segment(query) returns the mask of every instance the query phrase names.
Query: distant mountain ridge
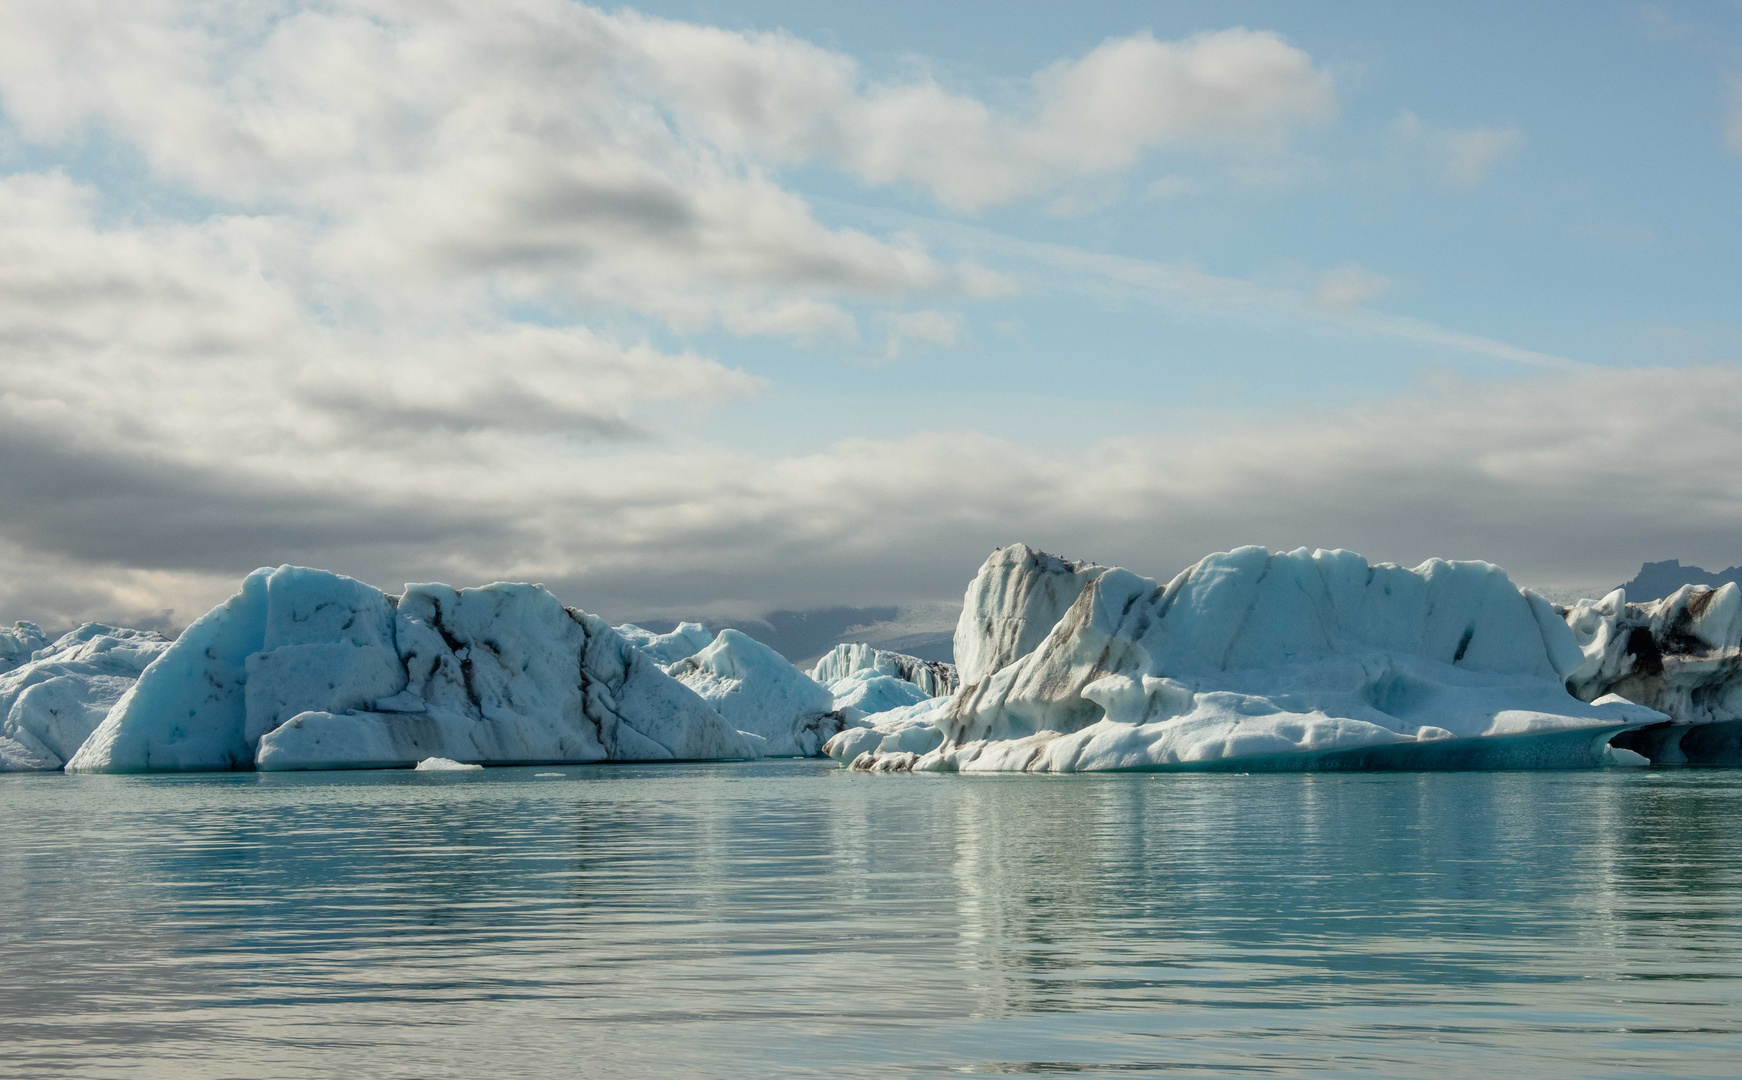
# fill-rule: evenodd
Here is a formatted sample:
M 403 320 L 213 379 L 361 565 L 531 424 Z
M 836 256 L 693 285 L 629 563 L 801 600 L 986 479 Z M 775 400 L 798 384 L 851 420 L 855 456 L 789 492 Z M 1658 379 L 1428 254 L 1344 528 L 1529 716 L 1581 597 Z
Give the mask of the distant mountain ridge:
M 1728 583 L 1742 583 L 1742 566 L 1736 566 L 1714 573 L 1697 566 L 1683 566 L 1677 558 L 1658 562 L 1647 562 L 1633 579 L 1622 586 L 1629 602 L 1638 602 L 1666 597 L 1685 585 L 1706 585 L 1715 587 Z

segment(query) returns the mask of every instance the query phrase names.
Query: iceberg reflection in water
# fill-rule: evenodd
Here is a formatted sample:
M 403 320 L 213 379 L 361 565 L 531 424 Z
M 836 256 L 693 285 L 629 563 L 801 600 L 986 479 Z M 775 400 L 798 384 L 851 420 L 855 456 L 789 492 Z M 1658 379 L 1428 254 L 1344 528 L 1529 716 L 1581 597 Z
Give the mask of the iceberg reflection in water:
M 1055 1071 L 1094 1075 L 1185 1068 L 1220 1075 L 1731 1075 L 1742 1048 L 1742 774 L 1722 770 L 1292 775 L 863 776 L 814 760 L 742 764 L 566 767 L 561 778 L 533 771 L 0 777 L 0 926 L 7 976 L 0 986 L 0 1076 L 568 1075 L 826 1075 L 855 1077 Z

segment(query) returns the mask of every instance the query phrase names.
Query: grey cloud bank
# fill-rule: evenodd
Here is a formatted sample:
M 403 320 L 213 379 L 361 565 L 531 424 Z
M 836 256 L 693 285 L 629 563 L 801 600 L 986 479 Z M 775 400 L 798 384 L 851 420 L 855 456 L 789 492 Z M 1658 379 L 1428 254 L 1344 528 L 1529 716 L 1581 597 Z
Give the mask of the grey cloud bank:
M 2 480 L 10 511 L 0 529 L 27 567 L 33 558 L 62 560 L 54 575 L 93 597 L 56 608 L 70 615 L 130 616 L 104 587 L 139 569 L 170 573 L 143 610 L 177 609 L 208 595 L 173 574 L 235 574 L 236 563 L 287 560 L 336 566 L 366 580 L 396 584 L 396 575 L 534 579 L 612 616 L 691 615 L 949 599 L 974 558 L 1016 528 L 1052 547 L 1073 541 L 1102 558 L 1162 572 L 1237 541 L 1358 545 L 1402 562 L 1430 554 L 1507 563 L 1521 580 L 1557 588 L 1616 582 L 1645 553 L 1675 550 L 1706 561 L 1735 549 L 1742 484 L 1724 463 L 1742 449 L 1725 403 L 1742 394 L 1742 376 L 1720 370 L 1658 373 L 1600 372 L 1497 386 L 1470 384 L 1368 410 L 1268 423 L 1259 430 L 1232 424 L 1191 437 L 1098 439 L 1069 456 L 970 435 L 838 444 L 802 458 L 658 450 L 591 457 L 580 467 L 506 478 L 477 463 L 456 461 L 440 473 L 382 486 L 354 476 L 322 488 L 297 478 L 156 463 L 54 441 L 51 433 L 7 436 L 14 468 Z M 47 618 L 8 592 L 0 618 Z M 1724 448 L 1713 461 L 1688 447 Z

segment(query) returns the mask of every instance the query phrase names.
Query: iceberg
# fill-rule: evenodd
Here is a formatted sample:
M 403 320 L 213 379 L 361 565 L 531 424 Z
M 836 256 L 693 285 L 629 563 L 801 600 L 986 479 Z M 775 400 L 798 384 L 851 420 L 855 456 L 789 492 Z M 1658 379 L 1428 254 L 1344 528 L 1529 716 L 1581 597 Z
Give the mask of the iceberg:
M 420 761 L 414 766 L 415 771 L 451 772 L 460 771 L 480 771 L 485 767 L 479 764 L 468 764 L 441 757 L 431 757 Z
M 723 629 L 708 647 L 665 668 L 668 673 L 701 697 L 735 728 L 766 740 L 762 752 L 770 756 L 813 756 L 819 753 L 824 742 L 847 725 L 829 690 L 795 667 L 772 648 L 735 629 Z
M 151 662 L 170 646 L 170 642 L 155 632 L 88 623 L 50 643 L 44 641 L 18 664 L 0 674 L 0 771 L 57 770 L 64 766 Z M 19 624 L 33 633 L 17 636 L 27 644 L 43 635 L 33 624 Z
M 910 762 L 940 746 L 944 739 L 941 723 L 950 705 L 950 698 L 929 698 L 920 702 L 884 712 L 846 727 L 825 744 L 822 752 L 843 764 L 889 771 L 892 763 L 898 761 Z
M 812 679 L 827 687 L 834 697 L 835 707 L 849 723 L 859 721 L 867 717 L 922 703 L 930 698 L 952 694 L 957 687 L 957 673 L 953 665 L 880 649 L 864 643 L 840 644 L 819 660 L 809 674 Z
M 969 587 L 954 642 L 961 687 L 952 695 L 877 717 L 869 730 L 835 735 L 825 752 L 858 770 L 1071 771 L 1141 769 L 1570 768 L 1616 763 L 1606 744 L 1617 733 L 1666 719 L 1663 713 L 1614 697 L 1587 703 L 1571 694 L 1563 681 L 1588 661 L 1567 623 L 1546 599 L 1517 587 L 1491 563 L 1431 560 L 1413 569 L 1369 562 L 1351 552 L 1301 549 L 1281 555 L 1253 546 L 1208 556 L 1164 585 L 1122 569 L 1064 560 L 1017 544 L 993 553 Z
M 658 634 L 631 623 L 622 624 L 614 628 L 620 636 L 662 665 L 668 665 L 693 655 L 710 644 L 714 637 L 703 624 L 695 622 L 681 622 L 670 633 Z
M 928 697 L 947 696 L 956 690 L 958 683 L 957 669 L 953 664 L 925 660 L 905 654 L 879 649 L 864 643 L 839 644 L 817 662 L 809 674 L 813 680 L 826 685 L 866 672 L 894 677 L 913 685 Z
M 33 653 L 48 646 L 49 642 L 39 625 L 31 622 L 19 621 L 12 628 L 0 627 L 0 674 L 4 674 L 31 660 Z
M 325 571 L 283 565 L 249 574 L 238 593 L 196 621 L 145 668 L 65 766 L 71 772 L 409 767 L 434 756 L 466 763 L 514 763 L 736 759 L 757 756 L 754 744 L 598 617 L 564 606 L 542 586 L 500 583 L 466 590 L 437 584 L 411 585 L 397 598 L 351 578 Z
M 1624 734 L 1615 740 L 1615 746 L 1646 756 L 1656 763 L 1742 764 L 1742 586 L 1732 582 L 1718 586 L 1684 585 L 1662 599 L 1629 604 L 1625 589 L 1618 589 L 1599 600 L 1585 600 L 1559 610 L 1582 652 L 1582 663 L 1566 678 L 1570 690 L 1583 700 L 1599 700 L 1616 695 L 1665 713 L 1666 722 Z
M 862 721 L 867 717 L 918 704 L 930 700 L 926 694 L 913 684 L 897 677 L 878 673 L 873 670 L 862 670 L 849 676 L 830 683 L 827 688 L 833 698 L 835 710 L 848 722 Z

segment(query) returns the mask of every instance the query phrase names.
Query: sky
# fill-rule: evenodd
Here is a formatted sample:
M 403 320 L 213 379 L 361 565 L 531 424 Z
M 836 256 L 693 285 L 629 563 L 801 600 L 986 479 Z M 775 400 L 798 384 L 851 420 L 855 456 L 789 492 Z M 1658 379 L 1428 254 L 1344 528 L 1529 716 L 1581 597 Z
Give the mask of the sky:
M 606 9 L 562 0 L 0 2 L 0 621 L 185 626 L 259 565 L 319 565 L 373 582 L 531 580 L 610 618 L 747 615 L 837 605 L 948 605 L 992 548 L 1017 541 L 1163 578 L 1233 546 L 1352 548 L 1373 560 L 1486 559 L 1554 595 L 1613 587 L 1647 560 L 1742 564 L 1742 4 L 877 3 L 669 2 Z

